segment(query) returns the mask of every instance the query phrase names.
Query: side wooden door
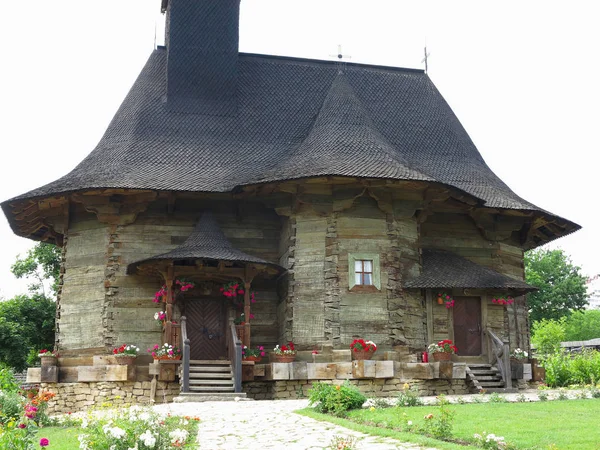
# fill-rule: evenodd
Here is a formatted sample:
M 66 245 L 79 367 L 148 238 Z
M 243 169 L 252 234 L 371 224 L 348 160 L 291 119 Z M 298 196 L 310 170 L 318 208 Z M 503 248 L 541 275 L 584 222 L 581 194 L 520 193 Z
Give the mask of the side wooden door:
M 482 354 L 481 298 L 477 297 L 455 297 L 455 303 L 453 308 L 454 336 L 454 341 L 457 348 L 459 356 L 478 356 Z
M 226 341 L 225 334 L 226 310 L 225 303 L 222 299 L 206 298 L 204 299 L 190 300 L 186 302 L 185 309 L 185 313 L 187 320 L 187 330 L 190 341 L 190 351 L 192 360 L 217 360 L 226 358 Z

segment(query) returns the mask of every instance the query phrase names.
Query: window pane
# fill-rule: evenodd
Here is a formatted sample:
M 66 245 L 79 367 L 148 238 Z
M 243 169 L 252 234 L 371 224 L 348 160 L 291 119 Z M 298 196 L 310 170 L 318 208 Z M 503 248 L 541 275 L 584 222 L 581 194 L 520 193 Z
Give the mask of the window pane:
M 373 272 L 372 268 L 373 266 L 372 261 L 370 260 L 365 260 L 364 263 L 364 272 Z
M 360 273 L 356 273 L 355 276 L 355 284 L 358 285 L 362 285 L 362 274 Z
M 355 272 L 362 272 L 362 261 L 360 260 L 356 260 L 355 263 Z
M 372 285 L 372 275 L 370 274 L 364 274 L 364 285 Z

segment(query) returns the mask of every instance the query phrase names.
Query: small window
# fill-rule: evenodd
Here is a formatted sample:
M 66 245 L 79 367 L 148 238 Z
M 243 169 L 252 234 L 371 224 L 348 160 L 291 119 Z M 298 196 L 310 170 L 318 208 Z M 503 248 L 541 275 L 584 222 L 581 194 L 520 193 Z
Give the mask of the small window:
M 366 286 L 373 286 L 373 260 L 355 260 L 355 285 Z
M 379 254 L 375 253 L 348 253 L 348 287 L 351 292 L 373 292 L 381 290 L 381 281 L 380 258 Z

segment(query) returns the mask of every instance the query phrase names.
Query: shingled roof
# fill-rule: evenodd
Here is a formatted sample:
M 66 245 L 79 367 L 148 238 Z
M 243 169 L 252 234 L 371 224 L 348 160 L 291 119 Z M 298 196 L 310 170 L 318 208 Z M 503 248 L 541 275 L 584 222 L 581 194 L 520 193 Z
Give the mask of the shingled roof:
M 534 211 L 557 218 L 518 196 L 491 171 L 447 103 L 424 72 L 418 70 L 237 53 L 239 0 L 215 2 L 178 0 L 161 3 L 167 10 L 167 46 L 154 51 L 96 148 L 72 171 L 58 180 L 2 203 L 9 222 L 17 232 L 9 203 L 95 189 L 120 189 L 205 192 L 231 192 L 242 186 L 313 177 L 331 176 L 424 181 L 450 186 L 477 198 L 485 207 Z M 548 239 L 577 230 L 579 226 L 561 218 L 562 232 L 548 232 Z
M 433 249 L 424 249 L 422 256 L 422 274 L 418 277 L 405 283 L 404 288 L 425 288 L 442 289 L 459 288 L 513 290 L 522 293 L 538 290 L 537 288 L 526 283 L 506 276 L 486 267 L 477 264 L 452 252 Z
M 269 266 L 282 270 L 284 270 L 279 266 L 257 257 L 247 254 L 233 246 L 226 237 L 211 213 L 206 210 L 202 215 L 191 235 L 181 245 L 169 252 L 134 262 L 128 265 L 127 270 L 128 274 L 134 273 L 138 266 L 160 261 L 204 260 L 234 262 L 245 264 L 255 264 Z

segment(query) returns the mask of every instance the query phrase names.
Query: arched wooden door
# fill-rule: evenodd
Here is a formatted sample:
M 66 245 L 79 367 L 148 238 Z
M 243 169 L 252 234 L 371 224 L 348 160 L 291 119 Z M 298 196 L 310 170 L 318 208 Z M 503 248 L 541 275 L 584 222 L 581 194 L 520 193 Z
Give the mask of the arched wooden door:
M 187 331 L 190 342 L 190 355 L 192 360 L 211 360 L 226 359 L 227 354 L 225 333 L 226 329 L 226 306 L 224 300 L 217 298 L 205 298 L 201 299 L 191 299 L 185 302 L 185 314 L 187 321 Z

